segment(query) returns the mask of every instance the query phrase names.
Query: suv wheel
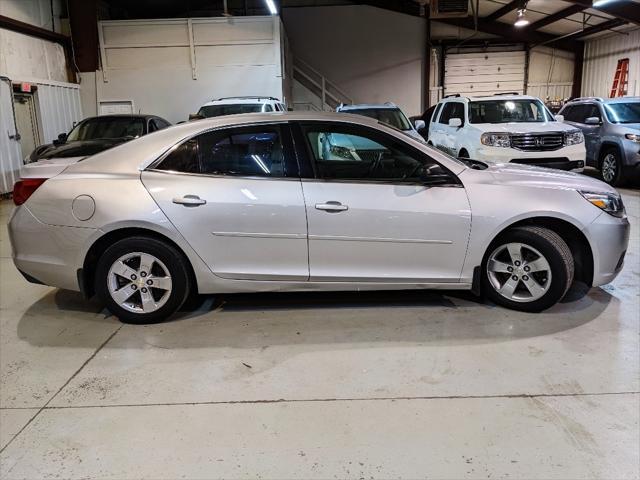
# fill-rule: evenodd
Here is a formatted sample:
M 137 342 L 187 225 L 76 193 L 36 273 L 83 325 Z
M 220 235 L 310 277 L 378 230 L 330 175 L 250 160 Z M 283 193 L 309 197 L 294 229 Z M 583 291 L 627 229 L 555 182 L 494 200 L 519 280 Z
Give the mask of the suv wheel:
M 605 182 L 613 186 L 620 186 L 623 184 L 622 171 L 623 170 L 621 158 L 619 151 L 615 148 L 609 148 L 603 152 L 600 164 L 600 168 L 603 179 Z
M 574 260 L 569 248 L 559 235 L 549 229 L 531 226 L 515 227 L 508 231 L 489 247 L 482 266 L 483 292 L 495 303 L 516 310 L 531 312 L 539 312 L 552 306 L 562 299 L 572 283 L 574 274 Z
M 181 253 L 171 246 L 156 239 L 145 237 L 131 237 L 117 242 L 107 249 L 99 259 L 96 272 L 95 285 L 96 293 L 109 310 L 123 322 L 141 324 L 158 322 L 164 320 L 177 311 L 185 301 L 190 291 L 190 278 L 186 261 Z

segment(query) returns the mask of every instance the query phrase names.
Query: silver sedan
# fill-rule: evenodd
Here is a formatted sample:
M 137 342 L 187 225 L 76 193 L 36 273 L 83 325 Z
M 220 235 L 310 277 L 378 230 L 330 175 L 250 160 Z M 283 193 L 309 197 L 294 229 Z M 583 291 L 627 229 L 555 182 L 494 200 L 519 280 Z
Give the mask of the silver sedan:
M 391 289 L 466 289 L 483 294 L 495 303 L 513 309 L 535 312 L 549 308 L 561 299 L 575 279 L 594 287 L 611 282 L 622 267 L 630 229 L 620 196 L 611 186 L 581 175 L 512 164 L 490 165 L 470 160 L 459 161 L 374 120 L 346 114 L 281 113 L 240 115 L 193 122 L 162 130 L 81 161 L 53 178 L 26 178 L 16 184 L 10 234 L 15 265 L 29 281 L 97 295 L 121 321 L 140 323 L 161 321 L 176 312 L 190 295 L 228 292 Z

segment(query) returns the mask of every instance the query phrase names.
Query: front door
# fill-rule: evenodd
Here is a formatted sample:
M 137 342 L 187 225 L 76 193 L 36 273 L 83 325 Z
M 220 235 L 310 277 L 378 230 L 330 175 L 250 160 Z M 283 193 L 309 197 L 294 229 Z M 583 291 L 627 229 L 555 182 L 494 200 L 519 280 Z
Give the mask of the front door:
M 308 281 L 307 225 L 303 194 L 287 126 L 275 124 L 221 129 L 203 133 L 178 145 L 151 170 L 143 172 L 142 181 L 162 210 L 199 255 L 218 276 L 231 279 Z
M 465 190 L 455 177 L 424 153 L 391 136 L 367 127 L 317 122 L 302 124 L 296 128 L 299 157 L 313 166 L 313 178 L 303 179 L 308 221 L 310 280 L 317 281 L 396 282 L 442 283 L 459 281 L 466 252 L 470 229 L 470 207 Z M 424 178 L 450 175 L 454 183 L 426 187 Z

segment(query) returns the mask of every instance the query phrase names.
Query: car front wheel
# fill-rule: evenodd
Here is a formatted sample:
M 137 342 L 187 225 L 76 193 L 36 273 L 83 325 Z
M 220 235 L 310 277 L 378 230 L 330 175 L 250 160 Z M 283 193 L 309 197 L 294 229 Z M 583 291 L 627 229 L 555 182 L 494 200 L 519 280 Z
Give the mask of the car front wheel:
M 483 262 L 482 271 L 483 290 L 486 296 L 496 304 L 516 310 L 531 312 L 539 312 L 552 306 L 562 299 L 572 283 L 574 274 L 574 259 L 568 246 L 558 234 L 546 228 L 530 226 L 523 226 L 509 230 L 490 246 Z
M 623 173 L 623 168 L 620 154 L 617 149 L 611 148 L 603 152 L 602 159 L 600 163 L 601 174 L 605 182 L 613 186 L 620 186 L 624 184 Z
M 154 238 L 144 237 L 134 237 L 118 241 L 108 248 L 99 259 L 96 274 L 95 284 L 96 292 L 108 309 L 123 322 L 140 324 L 153 323 L 165 320 L 179 309 L 185 301 L 190 291 L 190 280 L 189 271 L 183 255 L 170 245 Z

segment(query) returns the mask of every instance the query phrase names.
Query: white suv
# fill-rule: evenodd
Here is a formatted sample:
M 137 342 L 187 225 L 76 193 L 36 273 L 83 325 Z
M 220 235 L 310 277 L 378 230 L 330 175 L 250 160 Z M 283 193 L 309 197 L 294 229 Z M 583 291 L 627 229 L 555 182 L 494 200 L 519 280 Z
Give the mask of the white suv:
M 189 120 L 193 120 L 234 114 L 249 113 L 282 112 L 287 111 L 285 104 L 275 97 L 245 96 L 239 96 L 237 97 L 226 97 L 211 101 L 201 106 L 197 113 L 189 116 Z
M 483 161 L 505 163 L 509 162 L 576 171 L 583 171 L 586 154 L 583 134 L 580 130 L 558 121 L 538 98 L 516 94 L 500 95 L 485 97 L 469 98 L 458 95 L 447 96 L 438 104 L 429 127 L 428 143 L 455 157 L 464 157 Z

